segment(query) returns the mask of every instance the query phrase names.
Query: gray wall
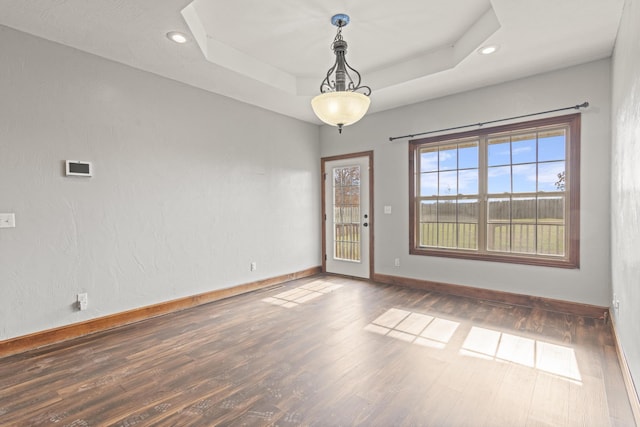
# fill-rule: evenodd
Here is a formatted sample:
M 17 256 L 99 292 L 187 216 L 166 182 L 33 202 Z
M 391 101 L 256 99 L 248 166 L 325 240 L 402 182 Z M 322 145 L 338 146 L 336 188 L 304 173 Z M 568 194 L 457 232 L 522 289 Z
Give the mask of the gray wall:
M 335 128 L 325 126 L 321 129 L 322 157 L 374 149 L 375 192 L 375 272 L 384 274 L 463 285 L 605 306 L 609 305 L 611 293 L 610 276 L 610 160 L 610 60 L 602 60 L 580 66 L 536 76 L 367 116 L 360 122 L 348 127 L 339 136 Z M 588 100 L 592 106 L 582 113 L 581 168 L 581 269 L 566 269 L 409 255 L 408 192 L 408 139 L 389 143 L 388 137 L 463 125 L 579 104 Z M 392 205 L 392 214 L 384 215 L 384 205 Z M 400 267 L 394 267 L 394 258 L 400 258 Z
M 612 270 L 613 292 L 620 303 L 618 310 L 612 309 L 619 337 L 636 386 L 636 390 L 640 390 L 640 207 L 640 32 L 640 3 L 636 0 L 627 0 L 617 39 L 613 60 L 613 86 L 612 107 L 613 141 L 611 195 L 612 214 Z
M 0 26 L 0 212 L 15 212 L 17 228 L 0 229 L 0 340 L 168 300 L 305 269 L 320 265 L 319 127 L 253 107 L 91 55 Z M 64 159 L 92 161 L 96 172 L 93 178 L 70 178 L 63 175 Z M 72 308 L 77 292 L 89 292 L 89 310 L 80 312 Z M 251 273 L 250 262 L 256 261 L 258 269 Z

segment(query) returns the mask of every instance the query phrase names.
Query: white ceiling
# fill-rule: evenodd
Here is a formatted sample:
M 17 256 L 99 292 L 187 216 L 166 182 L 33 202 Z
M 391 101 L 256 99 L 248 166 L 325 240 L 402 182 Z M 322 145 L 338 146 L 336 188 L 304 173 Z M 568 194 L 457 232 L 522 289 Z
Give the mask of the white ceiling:
M 610 56 L 614 45 L 624 0 L 401 0 L 394 2 L 386 0 L 232 0 L 26 0 L 0 0 L 0 24 L 289 116 L 318 124 L 309 104 L 335 57 L 329 47 L 337 30 L 330 22 L 331 15 L 342 12 L 351 16 L 351 23 L 343 29 L 343 36 L 349 45 L 347 61 L 362 74 L 363 84 L 372 87 L 371 113 Z M 164 36 L 168 31 L 180 31 L 188 34 L 189 40 L 185 45 L 174 44 Z M 476 49 L 489 44 L 500 45 L 494 55 L 480 56 Z

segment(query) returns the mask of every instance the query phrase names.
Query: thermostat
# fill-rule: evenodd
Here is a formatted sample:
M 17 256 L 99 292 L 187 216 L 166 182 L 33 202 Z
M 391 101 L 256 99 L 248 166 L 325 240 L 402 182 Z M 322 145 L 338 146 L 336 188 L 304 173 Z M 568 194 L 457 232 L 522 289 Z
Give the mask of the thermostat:
M 67 176 L 79 176 L 92 177 L 92 166 L 91 162 L 78 161 L 74 160 L 66 160 L 66 166 L 65 170 Z

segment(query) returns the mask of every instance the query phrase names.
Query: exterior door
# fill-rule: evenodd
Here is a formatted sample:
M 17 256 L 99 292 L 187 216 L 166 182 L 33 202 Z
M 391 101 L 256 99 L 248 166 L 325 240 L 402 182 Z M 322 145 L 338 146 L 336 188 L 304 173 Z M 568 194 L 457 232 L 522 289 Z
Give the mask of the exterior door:
M 324 251 L 325 259 L 324 266 L 326 272 L 365 278 L 370 278 L 370 244 L 372 225 L 370 202 L 370 163 L 371 153 L 363 156 L 323 159 L 324 193 L 323 197 L 324 217 Z

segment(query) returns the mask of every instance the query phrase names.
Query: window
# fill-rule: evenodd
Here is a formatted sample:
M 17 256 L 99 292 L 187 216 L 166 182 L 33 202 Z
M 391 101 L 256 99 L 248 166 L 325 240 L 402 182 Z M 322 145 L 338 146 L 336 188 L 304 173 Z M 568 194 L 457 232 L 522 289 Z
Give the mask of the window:
M 412 254 L 486 260 L 570 268 L 577 268 L 579 261 L 579 148 L 580 114 L 575 114 L 505 126 L 411 141 L 409 145 L 410 153 L 410 250 Z

